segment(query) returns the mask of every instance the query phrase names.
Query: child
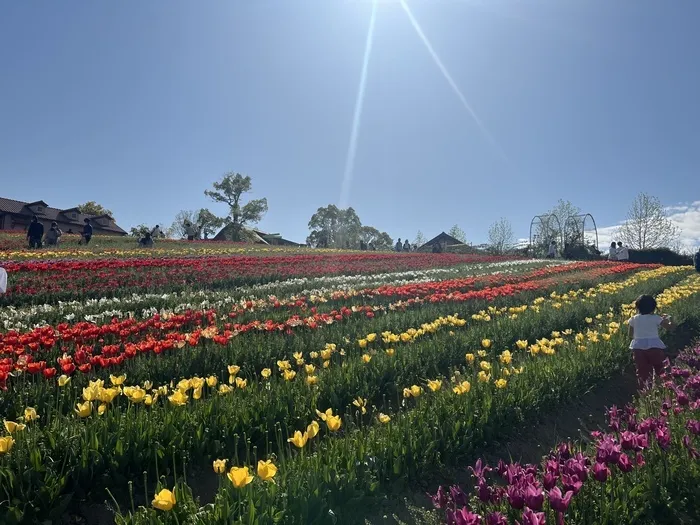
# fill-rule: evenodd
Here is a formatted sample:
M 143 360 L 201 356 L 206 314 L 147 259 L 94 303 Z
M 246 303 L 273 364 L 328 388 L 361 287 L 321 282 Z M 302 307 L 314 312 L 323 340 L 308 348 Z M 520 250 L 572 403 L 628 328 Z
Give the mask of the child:
M 661 316 L 654 313 L 657 306 L 655 299 L 649 295 L 642 295 L 636 300 L 635 304 L 638 314 L 629 319 L 629 331 L 632 341 L 629 348 L 633 350 L 638 382 L 640 388 L 644 387 L 654 373 L 657 377 L 663 369 L 665 358 L 665 345 L 659 337 L 658 328 L 671 329 L 676 328 L 667 315 Z

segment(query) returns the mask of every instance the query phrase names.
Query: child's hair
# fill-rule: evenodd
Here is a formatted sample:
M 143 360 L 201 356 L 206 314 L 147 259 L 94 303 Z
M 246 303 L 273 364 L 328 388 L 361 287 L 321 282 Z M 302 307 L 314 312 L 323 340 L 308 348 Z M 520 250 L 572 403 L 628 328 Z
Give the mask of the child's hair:
M 653 296 L 649 295 L 641 295 L 635 302 L 635 306 L 638 311 L 641 315 L 645 315 L 653 313 L 656 309 L 657 305 L 656 301 Z

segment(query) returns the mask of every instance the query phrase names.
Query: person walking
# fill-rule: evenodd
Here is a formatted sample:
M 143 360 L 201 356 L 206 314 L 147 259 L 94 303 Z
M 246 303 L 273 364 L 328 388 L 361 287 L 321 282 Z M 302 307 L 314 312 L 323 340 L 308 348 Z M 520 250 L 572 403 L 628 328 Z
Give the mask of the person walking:
M 657 306 L 655 298 L 650 295 L 642 295 L 634 302 L 638 313 L 628 321 L 629 333 L 632 340 L 629 347 L 633 352 L 639 387 L 644 388 L 653 375 L 660 376 L 664 366 L 666 346 L 659 336 L 659 327 L 669 330 L 676 328 L 668 315 L 661 316 L 655 313 Z
M 198 237 L 198 229 L 192 224 L 189 221 L 185 221 L 184 225 L 187 238 L 188 241 L 191 241 L 196 240 L 194 239 Z
M 27 233 L 27 239 L 29 243 L 29 248 L 42 248 L 42 238 L 44 235 L 44 226 L 38 220 L 38 216 L 33 216 L 32 220 L 29 226 Z
M 88 245 L 90 241 L 93 234 L 93 228 L 91 222 L 89 218 L 84 218 L 84 225 L 83 230 L 79 244 L 83 244 Z
M 556 241 L 552 240 L 550 244 L 548 249 L 547 258 L 554 259 L 556 256 Z
M 49 230 L 45 236 L 45 241 L 47 246 L 58 246 L 62 232 L 55 221 L 52 222 Z
M 395 246 L 395 250 L 396 252 L 400 252 L 402 251 L 402 247 L 401 238 L 398 238 L 397 242 Z
M 618 242 L 617 245 L 617 260 L 620 261 L 629 261 L 629 251 L 627 247 L 623 246 L 623 242 Z

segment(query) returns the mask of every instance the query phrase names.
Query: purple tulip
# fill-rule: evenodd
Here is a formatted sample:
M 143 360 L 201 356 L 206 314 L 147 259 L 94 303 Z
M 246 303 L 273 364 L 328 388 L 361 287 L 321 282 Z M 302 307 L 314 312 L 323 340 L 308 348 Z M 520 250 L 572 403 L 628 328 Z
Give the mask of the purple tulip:
M 605 436 L 598 445 L 597 450 L 596 461 L 611 464 L 616 463 L 621 453 L 621 446 L 615 442 L 614 438 L 610 436 Z
M 569 459 L 571 457 L 570 446 L 568 443 L 560 443 L 558 446 L 557 451 L 560 459 L 565 460 Z
M 523 490 L 519 486 L 510 485 L 506 490 L 506 495 L 508 502 L 513 509 L 520 510 L 524 507 L 525 503 Z
M 687 435 L 683 437 L 683 444 L 686 449 L 687 449 L 689 454 L 692 459 L 696 459 L 700 458 L 700 455 L 694 447 L 693 448 L 692 442 L 692 438 L 688 435 Z
M 644 456 L 642 452 L 637 452 L 635 460 L 637 466 L 640 467 L 644 466 L 645 465 L 645 461 Z
M 555 473 L 548 472 L 544 475 L 543 480 L 543 485 L 546 490 L 549 490 L 555 486 L 557 481 L 558 477 Z
M 544 512 L 534 512 L 530 509 L 525 509 L 522 516 L 522 522 L 515 522 L 519 525 L 546 525 L 546 518 Z
M 657 429 L 655 434 L 657 442 L 662 449 L 667 451 L 670 446 L 671 442 L 671 438 L 670 431 L 666 426 Z
M 566 512 L 569 506 L 571 499 L 574 495 L 574 491 L 568 490 L 563 496 L 561 491 L 558 487 L 556 487 L 548 492 L 550 505 L 555 511 L 562 512 Z
M 506 489 L 500 486 L 497 486 L 492 489 L 492 503 L 497 504 L 498 504 L 504 499 L 506 495 Z
M 690 377 L 691 374 L 690 370 L 677 367 L 672 367 L 671 370 L 671 375 L 675 377 L 679 377 L 686 378 Z
M 479 515 L 472 512 L 465 507 L 455 511 L 447 511 L 446 516 L 446 522 L 450 525 L 482 525 L 482 517 Z
M 462 507 L 466 506 L 468 502 L 468 498 L 466 493 L 457 485 L 452 485 L 450 488 L 450 496 L 456 507 Z
M 499 459 L 498 464 L 496 470 L 498 474 L 502 477 L 504 477 L 507 469 L 506 463 L 502 461 L 504 460 Z
M 593 478 L 600 482 L 606 482 L 610 474 L 610 470 L 605 463 L 600 463 L 596 462 L 593 468 Z
M 575 496 L 581 489 L 583 484 L 576 475 L 571 476 L 563 475 L 562 478 L 562 485 L 566 492 L 571 491 Z
M 622 450 L 634 450 L 636 447 L 636 434 L 630 431 L 626 431 L 621 433 L 620 438 L 620 442 Z
M 545 472 L 546 472 L 554 474 L 559 474 L 560 470 L 560 464 L 557 460 L 553 459 L 548 459 L 545 464 Z
M 486 525 L 508 525 L 508 521 L 506 517 L 502 513 L 498 512 L 490 513 L 486 518 Z
M 448 495 L 447 494 L 442 486 L 440 486 L 437 491 L 435 495 L 428 494 L 430 497 L 434 507 L 437 509 L 441 509 L 446 507 L 449 501 Z
M 477 496 L 482 502 L 487 503 L 491 501 L 493 497 L 493 492 L 484 478 L 480 478 L 478 482 L 477 489 Z
M 562 470 L 562 472 L 568 475 L 574 475 L 578 477 L 578 479 L 585 483 L 588 473 L 586 463 L 586 458 L 580 459 L 574 458 L 570 458 L 565 464 Z
M 676 397 L 677 401 L 680 406 L 685 406 L 689 405 L 690 401 L 686 393 L 680 390 L 679 389 L 676 393 Z
M 524 493 L 525 505 L 533 510 L 538 511 L 542 510 L 542 508 L 544 501 L 544 494 L 541 488 L 532 485 L 528 485 Z
M 628 473 L 633 469 L 633 465 L 629 458 L 626 454 L 622 454 L 619 458 L 617 464 L 619 469 L 624 473 Z
M 696 435 L 700 435 L 700 421 L 693 419 L 691 419 L 687 421 L 686 425 L 686 429 L 690 431 L 692 434 Z
M 482 478 L 486 474 L 492 470 L 488 465 L 484 465 L 481 459 L 478 459 L 476 462 L 474 467 L 468 467 L 468 468 L 476 478 Z

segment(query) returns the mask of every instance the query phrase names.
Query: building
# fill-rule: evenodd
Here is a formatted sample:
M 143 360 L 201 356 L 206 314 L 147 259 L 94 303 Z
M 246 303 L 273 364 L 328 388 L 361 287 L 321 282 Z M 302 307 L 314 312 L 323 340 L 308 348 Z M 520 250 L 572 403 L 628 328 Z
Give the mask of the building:
M 305 245 L 283 238 L 279 233 L 266 233 L 256 229 L 243 228 L 244 235 L 245 235 L 250 243 L 257 244 L 300 247 Z M 231 240 L 231 232 L 233 225 L 229 224 L 222 229 L 213 239 L 215 241 L 222 241 Z
M 126 231 L 119 227 L 109 215 L 88 215 L 80 213 L 77 207 L 66 209 L 59 209 L 50 207 L 44 201 L 24 202 L 0 197 L 0 230 L 12 230 L 23 231 L 27 229 L 33 217 L 37 216 L 39 220 L 44 226 L 46 231 L 50 228 L 51 223 L 55 221 L 63 232 L 81 233 L 85 218 L 91 219 L 94 235 L 127 235 Z
M 440 234 L 425 243 L 418 248 L 417 251 L 424 252 L 431 252 L 434 245 L 438 245 L 441 247 L 441 251 L 445 253 L 447 246 L 459 245 L 463 244 L 461 241 L 455 238 L 444 232 L 441 232 Z

